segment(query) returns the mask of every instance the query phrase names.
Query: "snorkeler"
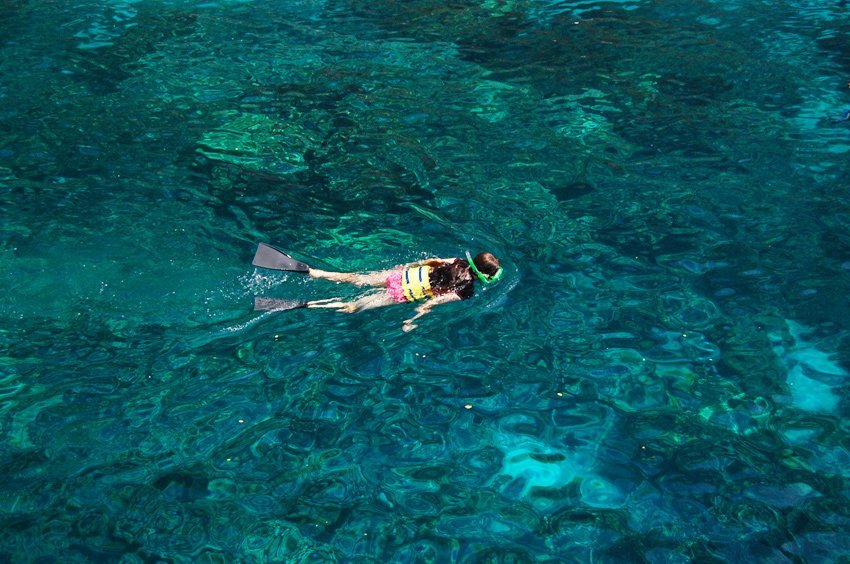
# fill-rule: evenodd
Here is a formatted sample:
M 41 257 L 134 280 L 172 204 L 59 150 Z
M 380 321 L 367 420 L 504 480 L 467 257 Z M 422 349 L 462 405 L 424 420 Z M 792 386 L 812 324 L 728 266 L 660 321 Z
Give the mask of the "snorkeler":
M 349 301 L 337 298 L 308 301 L 255 298 L 255 310 L 267 310 L 276 311 L 301 308 L 327 308 L 346 313 L 352 313 L 395 304 L 421 301 L 414 316 L 403 323 L 402 329 L 406 332 L 418 326 L 413 322 L 426 314 L 436 305 L 470 298 L 474 293 L 474 281 L 478 280 L 485 284 L 496 282 L 502 277 L 503 271 L 497 258 L 488 252 L 480 253 L 474 259 L 466 252 L 466 260 L 458 258 L 448 259 L 432 258 L 400 266 L 393 269 L 362 274 L 324 271 L 312 268 L 281 251 L 264 243 L 260 243 L 252 264 L 259 267 L 287 271 L 303 272 L 314 278 L 366 287 L 381 288 Z

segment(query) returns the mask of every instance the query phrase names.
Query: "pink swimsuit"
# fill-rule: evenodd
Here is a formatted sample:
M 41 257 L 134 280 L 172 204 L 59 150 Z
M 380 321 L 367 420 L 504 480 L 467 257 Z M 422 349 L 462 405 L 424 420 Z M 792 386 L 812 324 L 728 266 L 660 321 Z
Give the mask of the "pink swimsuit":
M 387 278 L 385 282 L 388 294 L 395 303 L 405 303 L 409 300 L 405 298 L 402 286 L 402 270 L 398 270 L 391 273 Z

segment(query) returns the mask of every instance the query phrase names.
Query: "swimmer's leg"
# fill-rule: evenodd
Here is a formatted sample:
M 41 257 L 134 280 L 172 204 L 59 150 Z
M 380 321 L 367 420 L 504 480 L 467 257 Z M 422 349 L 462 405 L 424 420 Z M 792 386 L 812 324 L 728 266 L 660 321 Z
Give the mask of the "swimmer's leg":
M 368 294 L 360 298 L 352 304 L 356 307 L 351 311 L 346 312 L 351 313 L 392 305 L 396 305 L 397 303 L 393 298 L 384 291 Z
M 352 302 L 346 302 L 341 298 L 332 298 L 328 299 L 325 299 L 308 301 L 306 307 L 309 308 L 339 308 L 344 306 L 348 303 L 354 303 Z
M 339 298 L 334 298 L 319 300 L 315 300 L 308 302 L 306 307 L 311 308 L 324 308 L 335 309 L 339 312 L 348 313 L 354 313 L 370 309 L 392 305 L 396 303 L 389 295 L 384 292 L 378 292 L 365 295 L 355 300 L 346 302 Z
M 347 283 L 359 286 L 373 286 L 377 287 L 384 286 L 388 276 L 394 272 L 393 270 L 376 271 L 363 274 L 334 272 L 326 271 L 310 268 L 308 272 L 311 277 L 329 280 L 339 283 Z

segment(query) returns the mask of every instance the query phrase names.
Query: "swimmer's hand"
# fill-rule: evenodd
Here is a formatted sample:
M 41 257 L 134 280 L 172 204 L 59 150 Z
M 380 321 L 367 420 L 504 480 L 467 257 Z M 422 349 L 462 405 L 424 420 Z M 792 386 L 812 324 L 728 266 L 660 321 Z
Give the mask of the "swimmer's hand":
M 460 300 L 461 298 L 455 293 L 450 293 L 435 297 L 426 301 L 417 307 L 417 313 L 411 318 L 403 322 L 402 329 L 405 333 L 411 331 L 417 327 L 414 321 L 428 313 L 435 306 L 444 303 Z

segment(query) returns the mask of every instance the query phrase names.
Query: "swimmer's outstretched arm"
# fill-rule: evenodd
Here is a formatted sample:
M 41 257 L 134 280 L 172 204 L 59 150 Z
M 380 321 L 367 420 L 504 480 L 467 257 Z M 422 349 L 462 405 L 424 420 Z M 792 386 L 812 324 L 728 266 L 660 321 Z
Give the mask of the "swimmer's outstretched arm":
M 437 258 L 428 258 L 422 260 L 410 263 L 404 265 L 400 265 L 400 268 L 410 268 L 420 266 L 427 266 L 436 267 L 442 264 L 450 263 L 454 261 L 454 258 L 449 259 Z
M 393 269 L 381 271 L 370 272 L 362 274 L 356 273 L 323 271 L 318 269 L 309 268 L 308 273 L 311 277 L 325 279 L 333 281 L 337 283 L 348 283 L 360 286 L 384 286 L 387 277 L 396 270 L 404 268 L 411 268 L 428 265 L 433 268 L 446 263 L 450 263 L 456 259 L 429 258 L 419 261 L 398 266 Z
M 435 306 L 443 303 L 447 303 L 460 300 L 461 298 L 455 293 L 450 293 L 437 296 L 424 302 L 416 308 L 417 313 L 411 318 L 403 322 L 402 328 L 404 332 L 408 332 L 414 329 L 418 326 L 413 322 L 426 314 Z

